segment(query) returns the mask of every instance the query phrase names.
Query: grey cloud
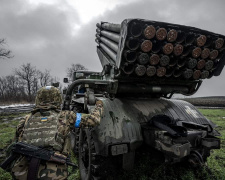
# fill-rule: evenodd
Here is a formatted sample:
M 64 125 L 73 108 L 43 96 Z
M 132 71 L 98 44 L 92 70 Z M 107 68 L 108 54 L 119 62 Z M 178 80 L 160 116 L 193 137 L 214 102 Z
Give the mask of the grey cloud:
M 7 61 L 2 61 L 0 68 L 0 75 L 5 74 L 13 68 L 23 63 L 30 62 L 41 69 L 50 69 L 53 74 L 61 78 L 66 75 L 65 70 L 72 63 L 81 63 L 89 69 L 94 70 L 101 71 L 101 66 L 96 53 L 95 34 L 95 23 L 102 21 L 106 21 L 115 23 L 119 23 L 126 18 L 141 18 L 193 26 L 225 35 L 225 28 L 224 19 L 225 11 L 223 10 L 224 4 L 223 0 L 214 1 L 208 0 L 202 0 L 196 1 L 192 0 L 186 1 L 176 0 L 172 1 L 160 0 L 154 1 L 145 0 L 137 1 L 129 4 L 117 6 L 113 11 L 108 11 L 102 15 L 94 18 L 87 24 L 83 25 L 76 35 L 72 36 L 72 24 L 80 23 L 79 17 L 74 10 L 70 9 L 66 12 L 60 9 L 58 5 L 50 5 L 40 6 L 35 9 L 28 11 L 27 14 L 18 14 L 15 10 L 24 8 L 27 4 L 21 1 L 17 1 L 14 5 L 12 1 L 4 0 L 5 5 L 0 7 L 0 23 L 5 25 L 7 21 L 6 27 L 0 28 L 0 36 L 6 37 L 9 45 L 12 49 L 15 55 L 14 59 Z M 204 81 L 202 86 L 196 96 L 213 95 L 224 95 L 225 86 L 222 82 L 225 77 L 225 71 L 218 77 L 213 77 L 212 79 Z M 73 22 L 68 18 L 68 13 L 74 14 Z M 35 45 L 35 40 L 38 43 Z

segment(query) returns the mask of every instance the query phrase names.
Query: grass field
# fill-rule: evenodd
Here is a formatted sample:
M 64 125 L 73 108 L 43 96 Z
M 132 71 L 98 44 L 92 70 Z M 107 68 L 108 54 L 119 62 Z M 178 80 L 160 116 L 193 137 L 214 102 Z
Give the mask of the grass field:
M 154 155 L 149 154 L 144 156 L 143 155 L 139 157 L 134 169 L 132 172 L 118 172 L 118 175 L 117 179 L 124 179 L 159 180 L 221 180 L 225 180 L 225 109 L 199 109 L 207 118 L 211 120 L 219 126 L 216 128 L 221 134 L 221 149 L 211 151 L 211 156 L 207 160 L 207 165 L 203 167 L 193 168 L 184 163 L 180 163 L 172 165 L 168 165 L 158 162 Z M 23 114 L 15 115 L 8 115 L 0 116 L 0 149 L 3 149 L 9 144 L 13 141 L 15 130 L 15 128 L 19 121 L 20 117 L 25 116 Z M 79 179 L 79 171 L 77 170 L 73 171 L 72 168 L 69 168 L 70 175 L 68 179 L 70 180 Z M 6 180 L 11 179 L 10 173 L 4 172 L 0 167 L 0 180 Z M 75 163 L 77 162 L 76 158 L 73 155 L 72 159 Z M 0 161 L 2 161 L 1 155 L 0 157 Z

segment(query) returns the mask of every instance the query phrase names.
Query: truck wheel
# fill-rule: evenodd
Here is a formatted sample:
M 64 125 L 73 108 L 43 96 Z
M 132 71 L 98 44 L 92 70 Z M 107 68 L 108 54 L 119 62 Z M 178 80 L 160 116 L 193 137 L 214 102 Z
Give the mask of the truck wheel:
M 91 135 L 91 131 L 88 129 L 82 129 L 81 127 L 80 131 L 79 140 L 79 164 L 80 176 L 82 180 L 96 180 L 101 179 L 101 178 L 94 175 L 94 167 L 98 166 L 99 165 L 93 164 L 95 161 L 94 155 L 95 151 L 93 144 L 93 141 Z

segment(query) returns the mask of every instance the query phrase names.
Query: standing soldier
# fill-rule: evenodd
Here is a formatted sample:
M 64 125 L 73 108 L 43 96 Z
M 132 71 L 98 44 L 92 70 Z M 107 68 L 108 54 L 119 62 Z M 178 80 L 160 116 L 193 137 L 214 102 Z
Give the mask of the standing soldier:
M 35 101 L 36 106 L 34 110 L 22 120 L 20 122 L 16 130 L 16 135 L 17 141 L 25 143 L 55 151 L 65 156 L 69 156 L 70 152 L 70 131 L 73 129 L 74 125 L 79 126 L 94 126 L 99 123 L 99 119 L 100 117 L 96 111 L 101 112 L 101 102 L 97 101 L 97 109 L 93 112 L 96 116 L 96 118 L 91 114 L 80 119 L 76 123 L 76 114 L 72 111 L 60 111 L 60 107 L 62 103 L 62 99 L 60 91 L 56 88 L 52 86 L 47 86 L 41 88 L 37 93 Z M 35 162 L 29 161 L 25 156 L 21 156 L 14 165 L 12 169 L 12 176 L 16 179 L 20 180 L 35 179 L 41 179 L 45 180 L 67 179 L 68 174 L 67 171 L 67 164 L 58 164 L 51 162 L 45 161 L 41 161 L 41 164 Z

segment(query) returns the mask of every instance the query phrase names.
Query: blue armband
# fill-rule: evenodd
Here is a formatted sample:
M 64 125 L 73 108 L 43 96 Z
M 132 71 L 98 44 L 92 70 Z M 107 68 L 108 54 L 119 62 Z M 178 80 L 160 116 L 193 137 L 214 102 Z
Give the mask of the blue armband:
M 81 120 L 82 114 L 80 113 L 76 113 L 76 119 L 75 126 L 76 128 L 80 127 Z

